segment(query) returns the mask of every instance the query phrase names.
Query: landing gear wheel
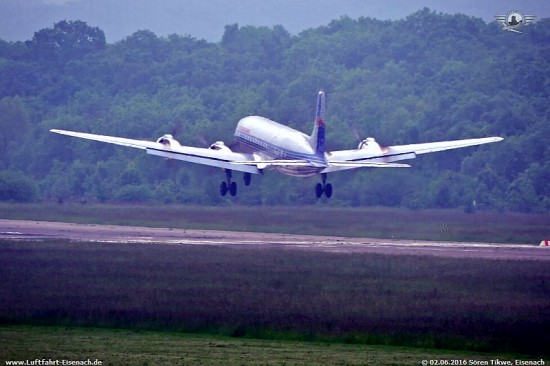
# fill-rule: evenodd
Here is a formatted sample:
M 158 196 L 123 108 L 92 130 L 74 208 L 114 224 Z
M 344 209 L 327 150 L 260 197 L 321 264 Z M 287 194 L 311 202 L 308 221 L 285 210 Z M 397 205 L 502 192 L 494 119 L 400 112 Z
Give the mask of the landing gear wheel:
M 333 192 L 332 185 L 329 183 L 325 185 L 324 192 L 326 197 L 329 198 L 331 197 Z
M 322 172 L 321 176 L 322 180 L 322 183 L 317 183 L 315 187 L 315 192 L 316 196 L 318 199 L 322 197 L 323 193 L 326 197 L 327 198 L 331 198 L 331 197 L 333 193 L 333 188 L 331 184 L 327 182 L 327 174 Z
M 220 187 L 220 192 L 221 196 L 225 196 L 226 195 L 228 191 L 228 187 L 226 182 L 221 182 Z
M 323 193 L 323 185 L 321 183 L 317 183 L 315 187 L 315 191 L 316 195 L 317 198 L 321 198 L 321 197 Z
M 220 185 L 220 193 L 222 196 L 226 196 L 228 192 L 234 197 L 237 193 L 237 185 L 236 183 L 231 181 L 232 175 L 232 171 L 228 169 L 225 169 L 226 177 L 226 181 L 222 182 Z
M 251 173 L 244 173 L 244 180 L 245 186 L 249 186 L 251 183 Z

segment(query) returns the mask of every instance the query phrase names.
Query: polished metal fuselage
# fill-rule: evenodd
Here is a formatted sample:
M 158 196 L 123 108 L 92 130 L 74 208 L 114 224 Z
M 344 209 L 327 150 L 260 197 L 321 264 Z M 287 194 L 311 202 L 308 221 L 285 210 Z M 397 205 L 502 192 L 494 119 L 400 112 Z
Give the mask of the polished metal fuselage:
M 302 160 L 311 163 L 310 166 L 278 165 L 273 165 L 269 167 L 275 169 L 286 175 L 306 177 L 318 174 L 328 166 L 325 155 L 316 153 L 315 149 L 312 145 L 310 136 L 289 127 L 263 117 L 257 116 L 250 116 L 244 118 L 239 121 L 234 135 L 237 143 L 236 151 L 255 154 L 265 160 Z

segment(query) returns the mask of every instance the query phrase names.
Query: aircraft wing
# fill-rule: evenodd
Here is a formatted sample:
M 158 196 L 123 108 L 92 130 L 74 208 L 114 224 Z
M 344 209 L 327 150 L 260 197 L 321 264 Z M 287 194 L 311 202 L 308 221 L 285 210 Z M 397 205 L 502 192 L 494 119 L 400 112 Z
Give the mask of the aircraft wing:
M 328 159 L 329 167 L 322 172 L 326 173 L 348 169 L 363 167 L 408 167 L 408 164 L 397 164 L 393 162 L 404 160 L 413 159 L 418 155 L 485 144 L 502 141 L 502 137 L 489 137 L 485 138 L 458 140 L 393 146 L 382 148 L 377 145 L 373 148 L 350 150 L 335 151 L 328 154 Z
M 163 145 L 152 141 L 137 140 L 125 138 L 100 135 L 62 130 L 55 129 L 51 129 L 50 132 L 75 137 L 91 140 L 109 143 L 123 146 L 136 148 L 143 149 L 158 147 L 157 145 Z
M 145 150 L 147 154 L 158 156 L 170 159 L 180 160 L 189 162 L 256 174 L 261 174 L 260 170 L 255 166 L 234 164 L 234 162 L 253 160 L 252 154 L 235 153 L 230 151 L 184 146 L 177 144 L 174 146 L 166 145 L 158 142 L 132 139 L 85 133 L 53 129 L 49 131 L 59 134 L 85 139 L 102 142 Z
M 473 146 L 502 141 L 504 139 L 500 137 L 488 137 L 486 138 L 470 139 L 460 140 L 425 143 L 387 147 L 388 151 L 395 153 L 409 152 L 413 152 L 417 155 L 436 152 Z

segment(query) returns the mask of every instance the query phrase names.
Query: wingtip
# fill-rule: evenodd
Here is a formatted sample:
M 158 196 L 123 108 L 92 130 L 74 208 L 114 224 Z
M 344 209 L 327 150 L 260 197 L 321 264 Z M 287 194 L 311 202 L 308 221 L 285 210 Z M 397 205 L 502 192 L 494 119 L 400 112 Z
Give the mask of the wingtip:
M 53 133 L 62 134 L 66 134 L 72 131 L 63 130 L 59 129 L 50 129 L 49 131 Z

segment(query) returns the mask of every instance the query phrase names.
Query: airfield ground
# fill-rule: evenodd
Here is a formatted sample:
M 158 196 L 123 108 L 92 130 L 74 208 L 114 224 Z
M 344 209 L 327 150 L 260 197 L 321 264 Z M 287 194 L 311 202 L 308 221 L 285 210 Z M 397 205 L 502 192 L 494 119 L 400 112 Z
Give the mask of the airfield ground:
M 471 243 L 411 240 L 396 240 L 365 238 L 354 238 L 329 236 L 295 235 L 286 234 L 205 230 L 192 230 L 127 226 L 76 224 L 72 223 L 14 220 L 0 220 L 0 239 L 32 240 L 43 239 L 65 239 L 75 241 L 106 243 L 148 243 L 182 245 L 203 245 L 257 248 L 277 247 L 283 249 L 297 249 L 339 253 L 366 253 L 390 255 L 425 255 L 461 258 L 473 258 L 550 261 L 550 250 L 530 244 Z
M 0 354 L 0 360 L 55 358 L 79 359 L 83 356 L 97 356 L 108 364 L 303 364 L 418 364 L 423 360 L 504 360 L 549 358 L 550 330 L 550 249 L 537 247 L 550 228 L 547 215 L 488 213 L 465 214 L 459 211 L 415 211 L 384 209 L 289 208 L 203 207 L 166 206 L 160 207 L 97 205 L 30 205 L 0 204 Z
M 547 239 L 550 232 L 550 216 L 546 214 L 529 214 L 505 212 L 484 212 L 468 213 L 458 210 L 413 210 L 373 207 L 351 208 L 329 207 L 321 205 L 293 207 L 263 206 L 240 206 L 236 205 L 213 207 L 174 205 L 149 206 L 145 205 L 95 204 L 12 204 L 0 203 L 0 219 L 32 220 L 93 224 L 209 230 L 247 232 L 301 234 L 317 236 L 336 236 L 364 238 L 408 239 L 443 242 L 481 242 L 485 243 L 538 244 L 542 239 Z
M 8 220 L 0 220 L 0 323 L 113 328 L 143 331 L 147 330 L 204 334 L 242 339 L 268 339 L 272 341 L 311 342 L 366 345 L 409 346 L 433 350 L 434 358 L 453 349 L 473 357 L 478 352 L 495 352 L 516 357 L 547 357 L 550 340 L 550 278 L 549 267 L 550 251 L 535 245 L 439 242 L 197 230 L 170 229 Z M 29 331 L 9 325 L 0 327 L 0 335 Z M 22 356 L 53 355 L 54 344 L 48 353 L 37 346 L 36 353 L 17 353 Z M 387 363 L 399 364 L 411 357 Z
M 401 366 L 422 365 L 423 360 L 429 363 L 457 361 L 475 362 L 479 365 L 490 364 L 491 360 L 510 361 L 514 364 L 516 359 L 529 360 L 534 358 L 509 355 L 426 349 L 406 347 L 318 342 L 305 342 L 238 338 L 196 334 L 186 334 L 170 332 L 139 331 L 123 329 L 109 329 L 53 326 L 43 327 L 20 325 L 0 326 L 0 360 L 18 360 L 53 359 L 102 361 L 103 365 L 282 365 L 290 366 L 320 365 L 386 365 Z

